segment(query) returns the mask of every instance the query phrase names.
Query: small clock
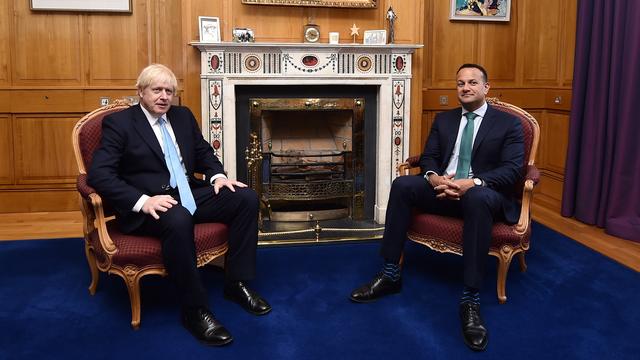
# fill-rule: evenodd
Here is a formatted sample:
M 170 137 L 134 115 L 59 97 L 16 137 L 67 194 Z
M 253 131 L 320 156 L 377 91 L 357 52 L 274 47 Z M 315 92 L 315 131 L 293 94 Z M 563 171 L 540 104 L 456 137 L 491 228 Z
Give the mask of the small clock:
M 306 24 L 304 28 L 304 41 L 310 43 L 315 43 L 319 41 L 320 35 L 319 27 L 317 25 L 313 24 Z

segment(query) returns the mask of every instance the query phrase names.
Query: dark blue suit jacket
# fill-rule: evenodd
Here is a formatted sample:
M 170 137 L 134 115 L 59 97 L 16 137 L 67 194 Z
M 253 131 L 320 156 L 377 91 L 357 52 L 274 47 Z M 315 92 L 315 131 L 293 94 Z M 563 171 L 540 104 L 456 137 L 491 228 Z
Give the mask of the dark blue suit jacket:
M 88 183 L 114 208 L 121 230 L 125 232 L 131 231 L 141 225 L 144 219 L 144 214 L 130 211 L 143 194 L 151 196 L 167 193 L 170 175 L 161 147 L 139 104 L 108 116 L 103 120 L 101 146 L 95 151 L 88 175 Z M 179 106 L 172 106 L 167 114 L 178 143 L 191 187 L 200 186 L 208 186 L 211 177 L 216 174 L 224 173 L 223 167 L 207 141 L 203 138 L 195 118 L 188 108 Z M 194 177 L 194 172 L 205 174 L 205 182 Z
M 496 109 L 489 105 L 474 141 L 471 164 L 474 176 L 484 180 L 487 187 L 495 190 L 503 195 L 505 201 L 503 211 L 506 220 L 510 222 L 516 222 L 519 215 L 519 205 L 513 195 L 514 186 L 521 180 L 524 161 L 524 139 L 522 127 L 520 121 L 514 116 Z M 420 161 L 420 165 L 423 175 L 427 171 L 434 171 L 441 176 L 445 171 L 453 152 L 462 115 L 462 108 L 457 108 L 452 110 L 437 114 L 433 124 Z

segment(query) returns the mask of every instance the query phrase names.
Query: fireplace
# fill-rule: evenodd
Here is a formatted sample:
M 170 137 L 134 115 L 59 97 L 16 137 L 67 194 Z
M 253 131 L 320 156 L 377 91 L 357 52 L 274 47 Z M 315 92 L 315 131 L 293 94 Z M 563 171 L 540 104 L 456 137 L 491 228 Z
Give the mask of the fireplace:
M 293 209 L 288 214 L 303 220 L 309 217 L 308 209 L 296 210 L 313 203 L 312 216 L 362 218 L 380 228 L 384 220 L 391 182 L 397 175 L 396 168 L 408 155 L 410 116 L 412 53 L 422 45 L 395 44 L 373 45 L 349 44 L 251 43 L 243 44 L 225 42 L 212 44 L 193 42 L 201 53 L 202 130 L 231 177 L 250 182 L 264 197 L 264 216 L 274 216 L 274 209 Z M 311 146 L 298 148 L 279 147 L 283 141 L 272 136 L 286 123 L 313 123 L 312 128 L 319 128 L 325 114 L 335 118 L 330 128 L 341 122 L 344 128 L 352 127 L 351 140 L 346 136 L 331 133 L 325 125 L 323 139 Z M 354 102 L 364 97 L 364 121 L 362 133 L 357 132 L 353 114 L 348 116 L 351 120 L 340 120 L 342 110 L 327 109 L 307 112 L 316 100 L 337 104 L 344 99 Z M 285 111 L 269 108 L 272 104 L 261 103 L 260 128 L 251 121 L 252 100 L 297 98 L 303 105 L 304 109 Z M 327 199 L 314 195 L 303 201 L 298 198 L 283 203 L 282 199 L 312 183 L 330 180 L 319 193 L 330 193 L 334 198 Z M 363 146 L 362 160 L 355 159 L 358 146 Z M 333 147 L 317 145 L 328 139 L 332 137 Z M 337 215 L 326 215 L 325 208 L 336 210 Z M 320 226 L 316 223 L 314 227 L 317 240 Z M 357 136 L 363 136 L 362 144 L 357 146 Z M 291 132 L 298 132 L 302 129 L 284 127 Z M 275 217 L 283 215 L 283 211 L 275 211 Z M 265 131 L 265 124 L 276 127 Z M 313 190 L 302 190 L 314 194 Z
M 374 86 L 296 86 L 286 87 L 264 86 L 238 86 L 236 90 L 236 122 L 240 135 L 237 147 L 238 178 L 257 191 L 261 200 L 261 220 L 278 221 L 314 221 L 334 219 L 374 220 L 375 181 L 376 99 L 378 89 Z

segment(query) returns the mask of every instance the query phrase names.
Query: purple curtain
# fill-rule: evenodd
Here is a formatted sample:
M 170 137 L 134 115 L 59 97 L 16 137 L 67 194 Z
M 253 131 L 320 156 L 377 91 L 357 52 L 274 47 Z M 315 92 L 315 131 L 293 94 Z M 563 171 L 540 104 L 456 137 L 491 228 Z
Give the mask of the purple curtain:
M 578 6 L 575 63 L 569 138 L 562 208 L 562 215 L 575 218 L 583 222 L 605 228 L 606 232 L 612 235 L 640 242 L 640 0 L 603 1 L 599 0 L 579 0 Z

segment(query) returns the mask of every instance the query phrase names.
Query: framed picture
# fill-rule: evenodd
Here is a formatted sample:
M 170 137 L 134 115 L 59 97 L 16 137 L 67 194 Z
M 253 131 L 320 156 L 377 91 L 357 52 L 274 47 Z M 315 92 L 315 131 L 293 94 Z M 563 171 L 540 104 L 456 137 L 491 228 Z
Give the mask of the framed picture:
M 242 4 L 261 5 L 270 5 L 293 6 L 323 7 L 334 7 L 357 8 L 376 8 L 378 0 L 242 0 Z
M 510 21 L 510 10 L 512 0 L 451 0 L 450 11 L 450 19 L 453 20 L 491 21 Z
M 340 36 L 339 32 L 329 32 L 329 44 L 339 44 L 339 36 Z
M 220 22 L 218 17 L 211 17 L 199 16 L 199 28 L 200 42 L 209 43 L 221 42 L 220 29 Z
M 72 11 L 95 12 L 121 12 L 132 13 L 132 0 L 30 0 L 30 9 L 36 11 Z
M 368 45 L 382 45 L 386 44 L 387 40 L 387 34 L 386 30 L 368 30 L 364 32 L 363 40 L 363 44 Z

